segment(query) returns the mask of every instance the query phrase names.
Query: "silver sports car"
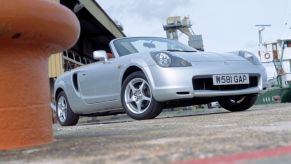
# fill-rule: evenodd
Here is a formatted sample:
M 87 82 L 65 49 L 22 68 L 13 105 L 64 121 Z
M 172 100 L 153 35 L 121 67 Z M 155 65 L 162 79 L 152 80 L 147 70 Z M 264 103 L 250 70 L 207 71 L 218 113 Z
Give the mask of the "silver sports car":
M 163 108 L 168 108 L 194 105 L 210 103 L 216 101 L 225 109 L 233 112 L 245 110 L 249 108 L 255 103 L 258 93 L 267 87 L 267 76 L 264 68 L 256 57 L 252 53 L 245 51 L 240 51 L 228 53 L 214 53 L 198 51 L 179 42 L 169 39 L 154 37 L 129 37 L 116 39 L 110 42 L 110 47 L 113 52 L 97 51 L 92 53 L 97 62 L 67 72 L 56 80 L 54 91 L 57 117 L 61 125 L 65 126 L 77 124 L 79 116 L 91 116 L 106 115 L 126 112 L 131 118 L 139 120 L 154 118 L 160 114 Z

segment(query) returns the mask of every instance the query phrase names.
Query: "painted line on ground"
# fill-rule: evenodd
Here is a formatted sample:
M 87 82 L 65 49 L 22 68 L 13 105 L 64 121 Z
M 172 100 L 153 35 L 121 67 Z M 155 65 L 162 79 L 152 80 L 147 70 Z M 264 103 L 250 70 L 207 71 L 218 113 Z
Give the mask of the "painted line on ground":
M 226 155 L 220 156 L 216 156 L 208 158 L 202 159 L 197 159 L 186 161 L 175 162 L 172 164 L 217 164 L 221 163 L 226 164 L 232 164 L 232 163 L 248 161 L 252 160 L 265 159 L 273 157 L 278 157 L 278 156 L 290 154 L 291 156 L 291 146 L 286 146 L 284 147 L 280 147 L 272 149 L 259 150 L 251 151 L 235 154 Z

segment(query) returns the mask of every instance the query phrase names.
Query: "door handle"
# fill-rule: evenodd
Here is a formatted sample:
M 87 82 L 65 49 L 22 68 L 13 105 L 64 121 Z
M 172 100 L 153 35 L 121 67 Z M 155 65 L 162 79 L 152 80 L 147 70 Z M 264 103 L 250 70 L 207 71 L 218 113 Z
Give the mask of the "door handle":
M 82 76 L 86 76 L 86 74 L 84 73 L 82 73 Z

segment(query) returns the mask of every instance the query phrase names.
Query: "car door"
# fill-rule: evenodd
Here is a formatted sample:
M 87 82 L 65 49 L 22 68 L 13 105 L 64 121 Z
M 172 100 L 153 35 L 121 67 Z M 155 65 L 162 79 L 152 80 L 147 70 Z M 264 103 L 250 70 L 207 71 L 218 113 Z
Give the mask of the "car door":
M 100 62 L 89 65 L 84 69 L 79 71 L 78 75 L 80 90 L 80 94 L 82 98 L 85 102 L 89 104 L 93 104 L 103 102 L 117 100 L 119 96 L 118 86 L 119 74 L 119 70 L 117 66 L 117 60 L 114 59 L 106 62 Z

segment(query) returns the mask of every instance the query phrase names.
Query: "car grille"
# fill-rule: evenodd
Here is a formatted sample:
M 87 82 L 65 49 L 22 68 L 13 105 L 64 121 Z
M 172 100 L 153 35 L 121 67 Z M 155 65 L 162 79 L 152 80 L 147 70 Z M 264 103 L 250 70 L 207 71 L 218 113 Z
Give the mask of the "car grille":
M 259 75 L 250 75 L 249 77 L 250 83 L 248 84 L 244 84 L 226 85 L 213 85 L 213 83 L 212 76 L 195 76 L 192 81 L 194 90 L 209 90 L 222 91 L 235 90 L 248 89 L 246 88 L 257 87 L 258 85 L 258 83 Z

